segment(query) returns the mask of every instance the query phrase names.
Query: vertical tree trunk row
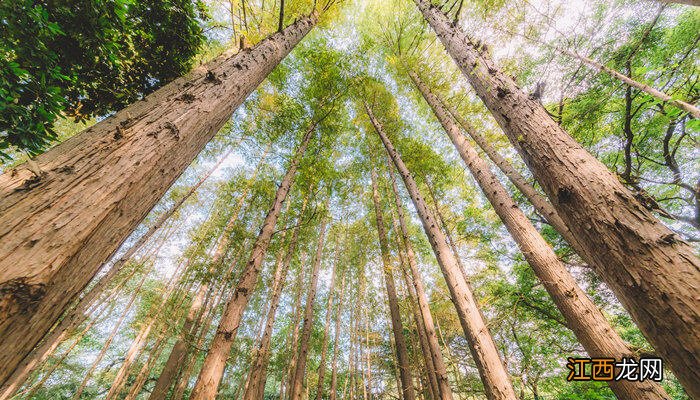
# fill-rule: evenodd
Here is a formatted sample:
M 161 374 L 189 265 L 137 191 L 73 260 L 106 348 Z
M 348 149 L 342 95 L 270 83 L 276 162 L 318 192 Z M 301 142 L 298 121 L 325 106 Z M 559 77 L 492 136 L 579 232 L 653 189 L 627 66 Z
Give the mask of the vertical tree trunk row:
M 583 247 L 581 256 L 592 266 L 615 293 L 646 337 L 669 365 L 691 397 L 700 397 L 700 369 L 696 368 L 700 360 L 700 330 L 696 329 L 700 319 L 700 308 L 697 301 L 697 289 L 700 285 L 700 262 L 693 249 L 654 217 L 614 175 L 551 119 L 544 108 L 520 89 L 513 80 L 499 69 L 487 53 L 470 41 L 466 33 L 428 0 L 413 0 L 472 86 L 523 158 L 562 219 Z
M 478 369 L 488 398 L 492 400 L 501 399 L 507 399 L 511 400 L 516 398 L 509 374 L 506 370 L 498 352 L 497 348 L 478 306 L 475 298 L 459 267 L 455 258 L 447 244 L 445 236 L 439 227 L 433 212 L 428 208 L 412 176 L 384 131 L 381 124 L 374 115 L 369 105 L 365 103 L 365 109 L 375 129 L 402 178 L 415 206 L 446 281 L 469 347 Z
M 568 325 L 591 357 L 611 357 L 620 360 L 624 357 L 632 357 L 634 354 L 609 323 L 593 302 L 580 287 L 574 278 L 560 261 L 552 249 L 513 200 L 486 163 L 469 143 L 447 111 L 442 106 L 436 97 L 415 73 L 410 72 L 412 79 L 431 108 L 483 192 L 518 246 L 529 264 L 566 320 Z M 669 397 L 660 386 L 652 381 L 636 382 L 625 380 L 607 382 L 619 399 L 645 399 L 651 396 L 662 399 Z

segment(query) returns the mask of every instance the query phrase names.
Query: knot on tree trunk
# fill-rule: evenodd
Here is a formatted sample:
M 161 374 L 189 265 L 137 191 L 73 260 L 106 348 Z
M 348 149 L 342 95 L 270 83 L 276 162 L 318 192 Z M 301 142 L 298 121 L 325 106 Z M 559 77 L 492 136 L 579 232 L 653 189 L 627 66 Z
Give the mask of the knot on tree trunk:
M 34 312 L 40 300 L 45 294 L 45 285 L 41 284 L 28 284 L 24 278 L 19 278 L 0 284 L 0 315 L 9 316 L 18 313 L 30 313 Z

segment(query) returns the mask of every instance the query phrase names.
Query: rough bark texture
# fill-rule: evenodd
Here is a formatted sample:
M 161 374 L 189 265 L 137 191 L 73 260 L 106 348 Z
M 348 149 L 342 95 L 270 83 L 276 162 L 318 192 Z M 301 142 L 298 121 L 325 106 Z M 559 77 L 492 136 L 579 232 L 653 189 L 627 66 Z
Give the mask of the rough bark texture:
M 179 368 L 187 356 L 189 349 L 187 345 L 187 340 L 191 334 L 195 320 L 202 311 L 205 297 L 211 289 L 209 282 L 203 282 L 194 297 L 187 314 L 179 337 L 174 345 L 150 395 L 148 400 L 164 400 L 175 380 Z M 270 146 L 268 145 L 246 185 L 218 241 L 217 246 L 210 264 L 209 271 L 211 272 L 219 268 L 229 244 L 230 231 L 238 220 L 249 191 L 253 184 L 269 152 Z
M 0 382 L 4 382 L 26 355 L 46 333 L 77 294 L 84 288 L 103 262 L 114 252 L 210 139 L 230 117 L 232 113 L 272 70 L 316 24 L 317 14 L 298 21 L 255 46 L 233 55 L 228 52 L 185 77 L 178 79 L 140 101 L 36 158 L 35 163 L 42 172 L 38 177 L 28 168 L 22 167 L 0 176 L 0 276 Z
M 314 311 L 313 307 L 317 290 L 319 272 L 321 265 L 325 236 L 328 222 L 325 218 L 321 225 L 316 253 L 313 263 L 313 269 L 306 300 L 303 324 L 300 340 L 300 344 L 293 378 L 289 387 L 289 400 L 301 400 L 304 394 L 303 383 L 305 376 L 307 359 L 309 350 L 309 343 L 312 331 L 314 315 Z
M 326 315 L 324 329 L 324 333 L 321 350 L 321 358 L 318 370 L 318 382 L 316 394 L 316 400 L 322 400 L 324 392 L 324 386 L 326 366 L 327 351 L 329 338 L 329 332 L 331 320 L 333 297 L 335 288 L 336 276 L 336 272 L 338 267 L 340 252 L 336 251 L 336 258 L 332 268 L 332 272 L 328 298 L 326 309 Z
M 377 185 L 377 175 L 374 169 L 371 171 L 372 191 L 372 197 L 374 206 L 376 222 L 376 226 L 378 234 L 383 268 L 383 273 L 390 311 L 391 322 L 393 333 L 397 360 L 397 364 L 399 371 L 401 397 L 406 400 L 413 400 L 416 398 L 412 380 L 411 371 L 401 317 L 392 269 L 391 260 L 383 215 L 381 202 Z
M 299 235 L 299 231 L 306 208 L 308 199 L 307 197 L 302 205 L 297 222 L 293 232 L 291 240 L 285 251 L 281 248 L 277 259 L 275 273 L 273 280 L 272 292 L 269 309 L 262 338 L 255 354 L 255 358 L 251 364 L 248 379 L 249 384 L 244 393 L 243 400 L 256 400 L 264 398 L 264 393 L 267 369 L 269 363 L 270 349 L 273 327 L 282 292 L 285 283 L 288 270 L 296 250 Z M 284 244 L 284 237 L 287 233 L 286 229 L 280 242 Z
M 394 164 L 399 172 L 413 201 L 446 281 L 469 347 L 478 369 L 488 398 L 493 400 L 498 399 L 515 399 L 516 397 L 511 381 L 498 352 L 496 346 L 478 306 L 470 287 L 459 268 L 455 258 L 447 244 L 445 236 L 439 227 L 433 212 L 428 208 L 413 178 L 391 142 L 384 132 L 382 126 L 373 113 L 369 105 L 364 105 L 367 113 Z
M 453 396 L 447 376 L 446 368 L 438 340 L 432 315 L 429 306 L 428 298 L 418 266 L 405 219 L 403 204 L 400 197 L 395 175 L 391 163 L 388 169 L 390 176 L 394 197 L 403 246 L 411 273 L 411 279 L 413 290 L 414 290 L 420 314 L 420 320 L 425 333 L 425 338 L 430 350 L 429 355 L 431 360 L 425 364 L 433 365 L 438 391 L 438 398 L 445 400 L 451 400 Z
M 567 322 L 567 326 L 571 329 L 591 357 L 612 357 L 620 361 L 623 357 L 633 357 L 634 354 L 575 280 L 550 247 L 501 184 L 496 176 L 463 135 L 455 122 L 436 97 L 415 73 L 411 72 L 411 76 L 419 90 L 431 108 L 486 197 L 520 249 L 525 258 Z M 613 391 L 619 399 L 669 398 L 660 385 L 648 380 L 641 382 L 621 380 L 608 382 Z
M 479 50 L 459 27 L 451 24 L 448 18 L 427 0 L 414 0 L 422 13 L 480 97 L 526 162 L 561 217 L 584 248 L 583 259 L 595 267 L 601 277 L 615 293 L 646 337 L 671 368 L 691 397 L 700 397 L 700 369 L 696 368 L 700 360 L 700 305 L 697 299 L 697 289 L 700 285 L 700 263 L 692 248 L 654 217 L 615 176 L 551 119 L 544 108 L 520 89 L 510 77 L 500 71 L 487 53 Z
M 238 281 L 236 288 L 232 297 L 227 303 L 217 330 L 190 398 L 194 400 L 214 399 L 216 395 L 232 345 L 236 335 L 243 313 L 259 277 L 261 266 L 272 237 L 275 231 L 275 226 L 283 204 L 289 192 L 299 165 L 317 125 L 315 121 L 307 130 L 276 193 L 272 206 L 266 216 L 247 263 Z

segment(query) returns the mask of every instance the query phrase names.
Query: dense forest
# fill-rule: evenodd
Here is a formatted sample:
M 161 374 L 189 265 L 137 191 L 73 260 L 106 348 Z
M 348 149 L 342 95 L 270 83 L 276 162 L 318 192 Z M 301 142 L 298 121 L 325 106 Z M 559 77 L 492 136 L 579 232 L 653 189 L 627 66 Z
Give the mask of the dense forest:
M 460 400 L 465 399 L 700 399 L 700 1 L 640 0 L 6 0 L 0 8 L 0 399 Z

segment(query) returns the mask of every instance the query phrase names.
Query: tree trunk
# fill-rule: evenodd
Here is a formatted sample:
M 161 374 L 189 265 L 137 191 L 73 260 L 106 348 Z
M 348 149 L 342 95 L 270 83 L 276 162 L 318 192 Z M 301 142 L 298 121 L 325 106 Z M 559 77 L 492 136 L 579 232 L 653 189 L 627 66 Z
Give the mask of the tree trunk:
M 413 178 L 394 147 L 384 132 L 382 126 L 373 113 L 369 105 L 365 104 L 366 111 L 377 133 L 380 137 L 388 153 L 401 176 L 417 210 L 424 228 L 447 283 L 449 290 L 472 354 L 480 374 L 488 398 L 492 400 L 499 399 L 517 399 L 512 385 L 511 380 L 504 366 L 491 335 L 470 288 L 458 266 L 457 261 L 447 245 L 445 236 L 438 226 L 436 218 L 423 199 Z
M 271 239 L 275 231 L 275 227 L 282 205 L 286 198 L 293 182 L 295 174 L 316 127 L 317 122 L 313 122 L 306 132 L 276 193 L 272 206 L 268 212 L 244 270 L 240 277 L 232 297 L 227 303 L 219 325 L 192 393 L 191 400 L 214 399 L 216 395 L 232 345 L 236 335 L 245 308 L 258 280 L 261 266 Z
M 332 400 L 337 400 L 337 386 L 338 374 L 337 365 L 339 349 L 340 333 L 340 328 L 343 300 L 344 300 L 345 280 L 346 276 L 343 274 L 340 290 L 337 302 L 338 302 L 335 319 L 333 354 L 331 378 L 331 383 L 329 399 Z
M 178 369 L 185 359 L 189 350 L 186 341 L 192 331 L 194 321 L 201 312 L 205 297 L 211 288 L 208 282 L 204 282 L 200 286 L 190 306 L 181 330 L 180 336 L 172 348 L 164 367 L 148 400 L 165 400 L 170 389 L 176 377 Z M 212 272 L 219 268 L 229 244 L 229 233 L 237 221 L 250 189 L 255 181 L 258 174 L 262 167 L 270 149 L 269 143 L 251 177 L 248 181 L 219 239 L 208 270 Z
M 172 216 L 200 187 L 232 152 L 230 150 L 178 200 L 157 218 L 143 235 L 116 261 L 110 266 L 108 270 L 90 290 L 80 299 L 72 310 L 68 312 L 39 345 L 23 359 L 12 374 L 7 380 L 0 391 L 0 400 L 8 399 L 26 379 L 29 374 L 48 357 L 68 333 L 84 322 L 87 317 L 86 312 L 128 262 Z
M 390 253 L 383 218 L 382 208 L 377 185 L 377 176 L 376 172 L 373 168 L 371 172 L 372 191 L 372 195 L 375 212 L 377 230 L 379 238 L 380 248 L 383 266 L 383 272 L 389 305 L 398 367 L 399 369 L 401 397 L 405 400 L 415 400 L 415 396 L 409 362 L 408 353 L 405 340 L 398 301 L 392 269 Z
M 176 80 L 140 101 L 36 158 L 34 162 L 42 172 L 38 177 L 26 166 L 0 176 L 0 274 L 0 382 L 4 382 L 51 327 L 77 294 L 86 286 L 104 260 L 113 253 L 205 145 L 230 117 L 232 113 L 272 70 L 317 23 L 316 12 L 310 16 L 302 18 L 281 32 L 275 33 L 251 49 L 232 55 L 228 52 L 184 77 Z
M 700 0 L 662 0 L 663 2 L 668 3 L 672 3 L 689 5 L 696 6 L 700 7 Z
M 282 246 L 279 251 L 273 283 L 271 300 L 265 327 L 256 355 L 251 364 L 248 379 L 249 384 L 243 396 L 243 400 L 254 400 L 263 399 L 266 380 L 266 373 L 269 361 L 270 353 L 270 345 L 276 314 L 289 267 L 295 254 L 298 241 L 299 232 L 307 205 L 308 198 L 306 198 L 303 203 L 289 244 L 284 252 L 285 237 L 287 231 L 285 230 L 281 239 Z
M 620 361 L 623 357 L 634 357 L 633 353 L 622 339 L 560 261 L 552 249 L 513 200 L 486 163 L 461 133 L 455 122 L 436 97 L 414 72 L 410 72 L 411 76 L 422 95 L 428 103 L 480 187 L 539 279 L 566 320 L 568 325 L 591 357 L 612 357 Z M 652 381 L 636 382 L 625 380 L 607 382 L 618 398 L 623 399 L 669 398 L 660 385 Z
M 336 258 L 332 270 L 331 280 L 326 310 L 326 315 L 324 329 L 324 333 L 321 350 L 321 358 L 318 370 L 318 384 L 316 394 L 316 400 L 322 400 L 324 392 L 324 385 L 326 366 L 327 351 L 329 338 L 329 331 L 330 327 L 333 301 L 333 296 L 335 288 L 336 275 L 336 271 L 338 267 L 340 252 L 336 252 Z
M 446 368 L 440 347 L 438 341 L 426 291 L 419 271 L 418 266 L 406 223 L 403 205 L 400 197 L 395 175 L 391 163 L 388 167 L 395 203 L 403 246 L 411 273 L 412 281 L 420 314 L 420 319 L 424 329 L 427 343 L 430 350 L 428 355 L 431 359 L 427 364 L 432 365 L 437 383 L 439 398 L 443 400 L 451 400 L 453 396 L 447 376 Z M 392 160 L 388 160 L 390 164 Z
M 288 344 L 288 348 L 290 349 L 290 358 L 285 376 L 282 381 L 286 381 L 287 386 L 281 398 L 288 398 L 289 386 L 293 380 L 293 375 L 295 372 L 298 344 L 298 339 L 302 314 L 301 304 L 302 292 L 305 280 L 304 266 L 306 262 L 306 253 L 305 251 L 301 253 L 300 261 L 300 265 L 293 309 L 293 319 L 291 337 Z
M 306 300 L 303 325 L 301 333 L 301 341 L 296 363 L 294 375 L 289 387 L 289 400 L 301 400 L 304 392 L 303 385 L 305 376 L 307 359 L 309 350 L 309 343 L 314 321 L 313 309 L 318 283 L 318 279 L 322 258 L 326 231 L 328 223 L 328 217 L 326 217 L 321 224 L 317 248 L 313 264 L 313 269 Z
M 700 397 L 700 369 L 695 368 L 700 361 L 700 308 L 697 301 L 697 289 L 700 285 L 700 263 L 691 246 L 684 242 L 646 210 L 610 171 L 590 154 L 551 119 L 543 107 L 520 90 L 512 79 L 498 69 L 487 53 L 479 51 L 458 26 L 451 25 L 447 17 L 426 0 L 415 0 L 419 8 L 473 87 L 524 159 L 563 220 L 584 248 L 583 259 L 594 267 L 603 266 L 596 271 L 615 293 L 647 338 L 667 363 L 691 397 Z
M 136 380 L 132 385 L 124 400 L 132 400 L 136 399 L 148 379 L 150 374 L 161 353 L 166 342 L 164 339 L 163 335 L 159 335 L 156 340 L 149 353 L 149 357 L 142 367 L 136 375 Z

